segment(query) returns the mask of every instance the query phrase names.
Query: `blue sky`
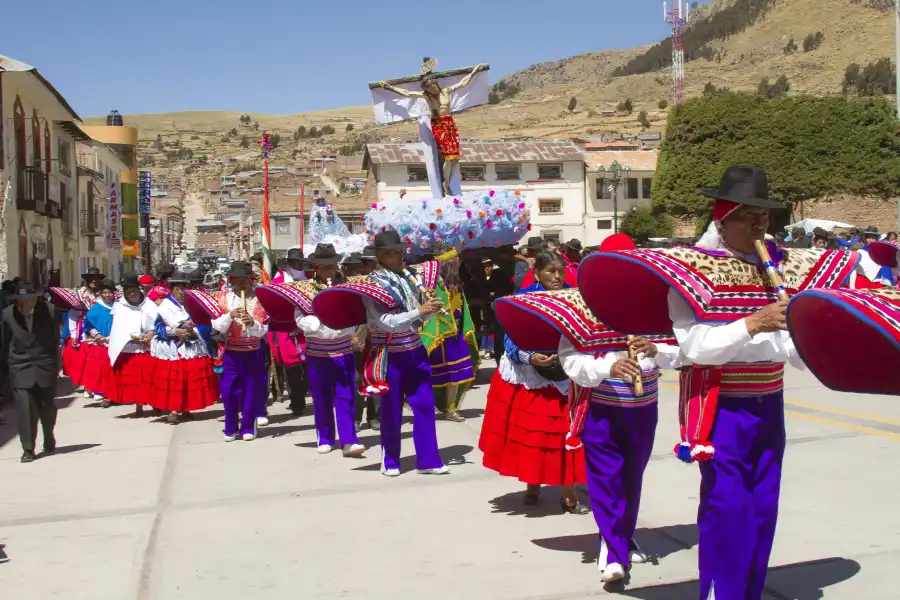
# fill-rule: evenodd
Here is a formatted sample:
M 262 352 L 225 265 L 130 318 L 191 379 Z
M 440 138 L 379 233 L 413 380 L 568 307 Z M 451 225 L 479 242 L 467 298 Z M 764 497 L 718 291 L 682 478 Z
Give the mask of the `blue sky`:
M 381 2 L 364 0 L 311 1 L 307 0 L 170 0 L 134 1 L 13 0 L 5 9 L 0 52 L 35 66 L 59 89 L 82 116 L 104 115 L 112 108 L 128 114 L 188 110 L 228 110 L 282 114 L 369 103 L 367 82 L 415 73 L 423 56 L 437 56 L 443 69 L 489 62 L 493 79 L 535 63 L 592 51 L 633 46 L 658 41 L 668 35 L 660 0 L 563 0 L 470 0 Z

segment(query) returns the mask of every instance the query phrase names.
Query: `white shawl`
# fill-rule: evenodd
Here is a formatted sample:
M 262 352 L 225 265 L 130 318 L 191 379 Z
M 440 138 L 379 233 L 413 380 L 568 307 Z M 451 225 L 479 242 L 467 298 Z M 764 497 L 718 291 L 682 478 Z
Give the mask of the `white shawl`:
M 111 364 L 115 365 L 117 358 L 127 344 L 133 341 L 132 335 L 140 335 L 154 329 L 154 325 L 157 314 L 156 304 L 145 297 L 140 305 L 134 307 L 123 297 L 114 303 L 111 313 L 113 318 L 113 322 L 108 347 Z

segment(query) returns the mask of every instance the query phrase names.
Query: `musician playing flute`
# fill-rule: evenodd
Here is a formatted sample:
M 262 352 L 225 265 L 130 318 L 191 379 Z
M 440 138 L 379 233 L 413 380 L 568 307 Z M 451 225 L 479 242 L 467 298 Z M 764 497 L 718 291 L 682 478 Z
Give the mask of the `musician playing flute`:
M 558 353 L 564 373 L 585 392 L 581 402 L 586 402 L 584 419 L 574 419 L 567 447 L 577 450 L 583 443 L 587 484 L 593 515 L 599 530 L 598 568 L 604 583 L 624 579 L 632 564 L 644 563 L 648 559 L 633 539 L 640 506 L 643 476 L 652 453 L 658 419 L 658 384 L 661 369 L 675 369 L 679 362 L 679 347 L 661 343 L 653 343 L 642 337 L 633 337 L 628 344 L 636 357 L 630 357 L 628 352 L 608 352 L 596 356 L 578 351 L 567 337 L 561 335 Z M 634 243 L 624 234 L 615 234 L 606 238 L 599 248 L 601 252 L 635 249 Z M 585 280 L 584 285 L 611 285 L 608 281 L 592 283 Z M 638 379 L 643 383 L 639 391 L 634 384 Z
M 217 301 L 224 314 L 219 318 L 212 320 L 212 327 L 226 339 L 222 365 L 223 369 L 220 381 L 221 396 L 225 412 L 225 423 L 224 434 L 226 442 L 234 441 L 239 435 L 245 442 L 256 439 L 258 419 L 265 419 L 268 381 L 266 363 L 266 349 L 262 341 L 268 330 L 266 313 L 254 294 L 256 275 L 250 265 L 244 261 L 233 261 L 229 273 L 230 288 L 217 294 Z
M 390 478 L 400 474 L 401 426 L 403 400 L 405 396 L 414 414 L 413 442 L 415 446 L 417 471 L 421 474 L 447 474 L 450 470 L 439 457 L 435 421 L 435 402 L 431 385 L 431 369 L 427 352 L 421 341 L 418 328 L 445 307 L 432 296 L 421 294 L 407 277 L 403 275 L 405 245 L 396 231 L 390 230 L 374 235 L 374 245 L 378 268 L 369 276 L 392 298 L 399 308 L 389 313 L 369 299 L 364 299 L 372 345 L 387 345 L 387 382 L 390 388 L 381 398 L 381 417 L 382 473 Z
M 326 326 L 315 315 L 302 313 L 298 308 L 295 315 L 297 326 L 305 335 L 308 380 L 310 392 L 313 399 L 318 453 L 323 454 L 330 453 L 338 443 L 345 457 L 361 456 L 366 448 L 359 443 L 354 421 L 355 407 L 355 362 L 352 339 L 357 328 L 353 327 L 337 331 Z M 340 257 L 332 244 L 319 244 L 307 259 L 315 265 L 315 275 L 311 281 L 297 283 L 297 287 L 308 291 L 311 297 L 320 291 L 340 282 L 334 279 L 340 275 L 337 267 Z
M 786 301 L 778 297 L 804 289 L 837 287 L 847 280 L 858 260 L 856 253 L 815 249 L 791 249 L 780 251 L 772 244 L 767 245 L 773 264 L 766 264 L 756 253 L 756 243 L 764 241 L 771 209 L 784 207 L 769 198 L 767 174 L 761 167 L 738 165 L 727 168 L 718 188 L 700 190 L 713 199 L 711 223 L 695 248 L 596 253 L 583 260 L 578 273 L 583 298 L 599 320 L 620 332 L 674 334 L 681 352 L 680 401 L 681 443 L 674 448 L 679 459 L 700 462 L 701 484 L 698 516 L 700 600 L 757 600 L 761 599 L 776 527 L 782 463 L 785 447 L 783 376 L 785 363 L 803 368 L 785 323 Z M 632 285 L 603 287 L 586 283 L 601 277 L 620 277 Z M 781 273 L 784 289 L 768 272 Z

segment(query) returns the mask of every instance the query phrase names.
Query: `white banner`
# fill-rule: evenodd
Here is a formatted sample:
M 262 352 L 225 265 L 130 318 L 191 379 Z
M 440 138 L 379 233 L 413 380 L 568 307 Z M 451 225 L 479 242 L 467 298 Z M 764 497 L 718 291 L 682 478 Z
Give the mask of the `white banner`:
M 121 227 L 121 220 L 119 196 L 114 182 L 110 187 L 110 195 L 108 201 L 108 221 L 107 242 L 108 248 L 120 248 L 122 244 Z
M 428 105 L 424 98 L 408 98 L 381 88 L 375 88 L 371 90 L 376 124 L 385 124 L 423 117 L 431 117 Z M 481 71 L 475 75 L 469 85 L 454 92 L 451 97 L 451 110 L 455 113 L 476 106 L 488 103 L 489 84 L 488 71 Z M 439 78 L 437 81 L 441 88 L 449 87 L 457 83 L 467 75 L 463 74 L 454 76 Z M 422 92 L 421 81 L 395 85 L 395 87 L 411 91 Z

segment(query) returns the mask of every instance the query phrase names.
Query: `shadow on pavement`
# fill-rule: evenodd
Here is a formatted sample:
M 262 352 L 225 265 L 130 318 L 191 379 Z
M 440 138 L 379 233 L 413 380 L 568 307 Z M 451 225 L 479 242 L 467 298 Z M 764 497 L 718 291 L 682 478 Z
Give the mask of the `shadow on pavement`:
M 686 524 L 662 527 L 654 529 L 640 528 L 635 533 L 635 540 L 648 557 L 651 564 L 658 564 L 660 560 L 674 553 L 691 548 L 697 544 L 698 540 L 697 528 L 695 524 Z M 587 534 L 538 539 L 533 539 L 532 543 L 547 550 L 569 552 L 580 552 L 582 556 L 582 563 L 589 564 L 596 562 L 599 552 L 598 532 Z
M 485 411 L 481 408 L 471 408 L 467 409 L 459 409 L 459 414 L 467 419 L 475 419 L 483 417 Z
M 496 366 L 486 367 L 482 366 L 476 374 L 475 380 L 472 384 L 471 388 L 476 388 L 480 386 L 489 384 L 496 370 Z M 491 364 L 497 364 L 491 359 L 486 359 L 482 361 L 482 365 L 489 360 Z
M 538 504 L 529 506 L 523 504 L 525 489 L 525 483 L 517 482 L 523 488 L 519 491 L 508 493 L 490 500 L 493 513 L 504 513 L 508 516 L 523 516 L 527 518 L 538 518 L 550 516 L 560 516 L 565 514 L 561 506 L 561 495 L 559 490 L 549 486 L 542 486 Z M 588 514 L 581 516 L 573 516 L 573 518 L 587 518 L 586 525 L 593 522 Z M 581 501 L 586 501 L 582 494 Z M 534 544 L 541 540 L 534 540 Z M 560 538 L 547 538 L 551 539 L 562 539 Z
M 475 449 L 471 446 L 465 445 L 455 445 L 439 449 L 440 455 L 445 464 L 451 466 L 467 463 L 465 457 Z M 401 474 L 410 471 L 415 471 L 416 467 L 416 456 L 401 457 L 399 461 Z M 381 462 L 362 466 L 352 469 L 355 471 L 380 471 L 381 467 Z
M 768 569 L 765 599 L 778 600 L 820 600 L 824 597 L 823 589 L 847 580 L 857 575 L 862 570 L 858 562 L 844 558 L 833 557 L 824 559 L 791 564 Z M 699 581 L 694 580 L 686 582 L 618 591 L 620 596 L 642 600 L 695 600 L 699 594 Z
M 74 453 L 94 448 L 102 445 L 98 443 L 92 443 L 90 444 L 77 444 L 65 446 L 60 446 L 56 448 L 54 454 L 40 453 L 39 457 L 46 458 L 55 455 L 60 455 Z

